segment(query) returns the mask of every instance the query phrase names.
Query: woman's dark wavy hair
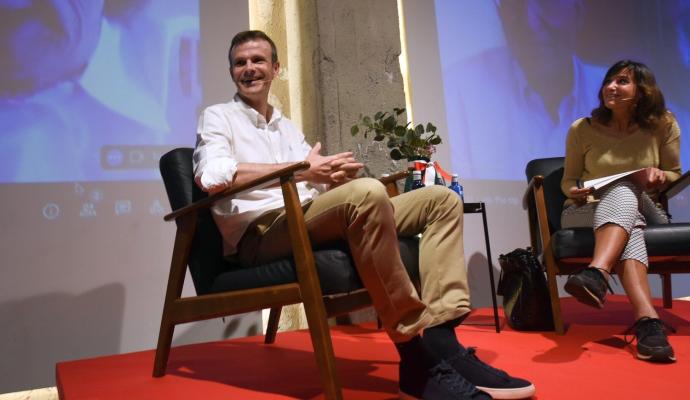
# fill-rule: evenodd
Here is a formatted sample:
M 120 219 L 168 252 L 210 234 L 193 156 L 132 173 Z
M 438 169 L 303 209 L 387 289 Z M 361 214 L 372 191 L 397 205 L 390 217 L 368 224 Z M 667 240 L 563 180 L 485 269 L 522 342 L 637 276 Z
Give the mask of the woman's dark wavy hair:
M 625 70 L 629 70 L 632 74 L 632 78 L 637 87 L 637 91 L 635 100 L 636 106 L 633 112 L 632 120 L 639 126 L 646 129 L 654 129 L 658 127 L 660 123 L 666 119 L 667 111 L 663 94 L 657 85 L 655 76 L 652 72 L 645 64 L 629 60 L 622 60 L 615 63 L 607 72 L 604 78 L 598 93 L 599 102 L 599 106 L 592 111 L 592 117 L 599 122 L 606 124 L 612 119 L 612 111 L 604 106 L 603 89 L 616 75 Z

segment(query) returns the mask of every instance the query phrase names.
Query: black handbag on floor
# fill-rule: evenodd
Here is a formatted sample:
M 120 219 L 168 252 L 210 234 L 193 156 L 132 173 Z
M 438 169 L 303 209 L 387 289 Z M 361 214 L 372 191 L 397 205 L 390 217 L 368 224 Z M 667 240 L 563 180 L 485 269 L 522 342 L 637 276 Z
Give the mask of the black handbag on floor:
M 554 330 L 549 292 L 543 268 L 532 252 L 530 248 L 525 249 L 519 248 L 499 257 L 501 272 L 497 293 L 503 297 L 503 303 L 504 311 L 508 325 L 515 330 Z

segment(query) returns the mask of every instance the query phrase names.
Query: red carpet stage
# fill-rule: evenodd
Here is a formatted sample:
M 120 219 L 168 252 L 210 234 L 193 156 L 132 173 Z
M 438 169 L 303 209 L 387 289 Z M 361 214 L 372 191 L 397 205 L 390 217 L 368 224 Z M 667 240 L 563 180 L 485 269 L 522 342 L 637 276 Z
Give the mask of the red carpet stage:
M 480 357 L 491 364 L 533 381 L 538 389 L 535 399 L 690 399 L 690 302 L 675 301 L 672 310 L 660 309 L 662 318 L 679 331 L 669 337 L 675 349 L 678 363 L 659 365 L 636 360 L 631 346 L 625 344 L 622 333 L 632 321 L 630 306 L 623 296 L 609 296 L 605 310 L 590 309 L 568 299 L 564 303 L 564 314 L 569 326 L 566 336 L 540 332 L 515 332 L 507 328 L 498 335 L 492 326 L 461 326 L 456 330 L 460 339 L 466 346 L 476 346 Z M 62 400 L 87 399 L 303 399 L 322 398 L 319 379 L 307 331 L 280 333 L 274 345 L 263 345 L 261 336 L 177 347 L 172 350 L 166 376 L 162 378 L 151 378 L 154 351 L 148 351 L 59 363 L 56 367 L 59 394 Z M 382 331 L 373 330 L 373 326 L 333 327 L 332 334 L 339 369 L 346 399 L 395 399 L 397 392 L 397 353 Z M 476 310 L 467 322 L 493 322 L 489 308 Z

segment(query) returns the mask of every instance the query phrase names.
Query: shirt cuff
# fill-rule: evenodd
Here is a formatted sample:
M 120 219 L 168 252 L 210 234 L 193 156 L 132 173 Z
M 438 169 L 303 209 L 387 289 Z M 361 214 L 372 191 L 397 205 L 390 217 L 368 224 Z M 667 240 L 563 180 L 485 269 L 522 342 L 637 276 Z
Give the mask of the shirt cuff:
M 203 170 L 199 179 L 199 182 L 203 190 L 209 191 L 222 186 L 224 188 L 230 186 L 237 170 L 237 163 L 235 160 L 227 159 L 219 159 L 208 163 Z

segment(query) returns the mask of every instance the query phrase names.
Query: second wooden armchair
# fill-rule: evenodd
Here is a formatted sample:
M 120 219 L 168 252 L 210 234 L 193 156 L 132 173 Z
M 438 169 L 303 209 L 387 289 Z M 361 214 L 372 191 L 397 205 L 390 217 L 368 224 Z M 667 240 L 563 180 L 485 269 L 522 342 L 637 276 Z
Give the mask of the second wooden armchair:
M 559 294 L 556 281 L 556 275 L 568 275 L 590 264 L 594 247 L 594 236 L 591 228 L 578 228 L 560 229 L 560 218 L 565 196 L 561 191 L 560 184 L 563 174 L 564 157 L 531 160 L 527 165 L 526 173 L 529 183 L 524 199 L 524 205 L 528 211 L 530 234 L 532 249 L 540 254 L 546 267 L 555 331 L 561 334 L 566 331 L 561 311 Z M 671 273 L 690 273 L 690 223 L 673 223 L 663 225 L 649 225 L 645 230 L 645 239 L 649 256 L 649 273 L 661 275 L 663 292 L 663 304 L 665 308 L 672 308 Z M 661 194 L 661 203 L 667 205 L 667 199 L 680 192 L 690 184 L 690 174 L 686 173 Z

